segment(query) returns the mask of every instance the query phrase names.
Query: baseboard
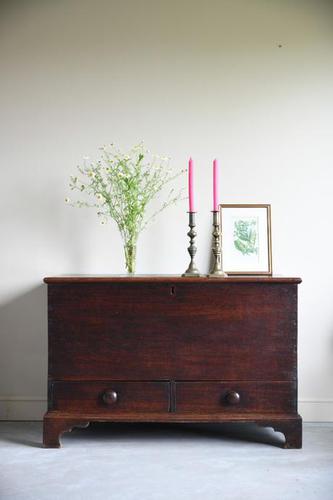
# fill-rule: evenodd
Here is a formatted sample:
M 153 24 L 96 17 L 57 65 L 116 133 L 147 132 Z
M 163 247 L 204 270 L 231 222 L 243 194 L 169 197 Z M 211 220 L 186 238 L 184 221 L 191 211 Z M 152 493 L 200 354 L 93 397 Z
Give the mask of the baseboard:
M 31 421 L 38 421 L 42 420 L 43 416 L 46 411 L 47 405 L 46 399 L 35 397 L 0 397 L 0 420 L 7 420 L 18 421 L 22 420 Z M 304 400 L 299 400 L 299 412 L 305 422 L 333 422 L 333 399 L 317 400 Z
M 299 400 L 298 405 L 298 409 L 299 413 L 302 417 L 304 422 L 333 422 L 333 399 L 313 400 L 307 400 Z
M 0 420 L 5 420 L 18 421 L 22 420 L 31 421 L 37 421 L 42 420 L 43 416 L 46 411 L 47 407 L 47 401 L 45 398 L 31 397 L 0 397 Z

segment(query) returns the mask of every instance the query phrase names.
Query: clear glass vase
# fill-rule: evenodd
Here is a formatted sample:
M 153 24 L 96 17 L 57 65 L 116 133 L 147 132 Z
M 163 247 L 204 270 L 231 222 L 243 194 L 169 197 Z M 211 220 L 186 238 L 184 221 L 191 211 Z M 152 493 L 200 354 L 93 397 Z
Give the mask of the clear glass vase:
M 136 265 L 136 241 L 130 240 L 132 241 L 124 242 L 125 263 L 126 269 L 129 274 L 133 274 L 135 273 Z

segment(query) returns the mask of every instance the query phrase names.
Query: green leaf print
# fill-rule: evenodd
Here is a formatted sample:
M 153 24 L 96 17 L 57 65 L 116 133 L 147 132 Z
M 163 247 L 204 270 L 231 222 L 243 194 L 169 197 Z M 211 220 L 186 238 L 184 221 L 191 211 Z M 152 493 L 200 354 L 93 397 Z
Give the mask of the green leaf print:
M 241 219 L 234 222 L 234 231 L 233 235 L 235 248 L 244 255 L 249 255 L 258 254 L 258 249 L 257 226 L 257 220 L 254 218 L 244 219 L 246 220 Z

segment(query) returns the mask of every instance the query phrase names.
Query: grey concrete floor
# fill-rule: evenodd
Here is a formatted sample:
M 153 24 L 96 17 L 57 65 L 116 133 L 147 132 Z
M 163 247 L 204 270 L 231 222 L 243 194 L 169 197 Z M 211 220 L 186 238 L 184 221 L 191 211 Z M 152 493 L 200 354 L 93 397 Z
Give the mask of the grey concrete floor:
M 41 444 L 42 423 L 36 422 L 0 422 L 0 500 L 25 500 L 86 500 L 104 499 L 119 500 L 162 500 L 166 499 L 183 500 L 295 500 L 333 500 L 333 424 L 304 424 L 304 445 L 302 450 L 287 450 L 277 447 L 284 440 L 281 434 L 249 424 L 245 425 L 158 425 L 92 424 L 88 429 L 77 429 L 62 438 L 62 449 L 42 449 Z

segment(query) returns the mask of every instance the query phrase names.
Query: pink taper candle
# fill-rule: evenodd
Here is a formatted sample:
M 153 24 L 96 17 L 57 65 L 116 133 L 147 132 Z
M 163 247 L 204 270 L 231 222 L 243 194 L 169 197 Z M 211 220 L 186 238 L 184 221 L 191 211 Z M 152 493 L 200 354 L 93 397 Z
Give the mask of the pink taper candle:
M 218 173 L 218 160 L 214 158 L 213 165 L 213 211 L 218 211 L 219 207 L 218 191 L 218 187 L 219 181 L 218 183 L 219 178 Z
M 194 203 L 193 184 L 193 161 L 191 157 L 189 160 L 188 178 L 189 186 L 189 212 L 194 212 Z

